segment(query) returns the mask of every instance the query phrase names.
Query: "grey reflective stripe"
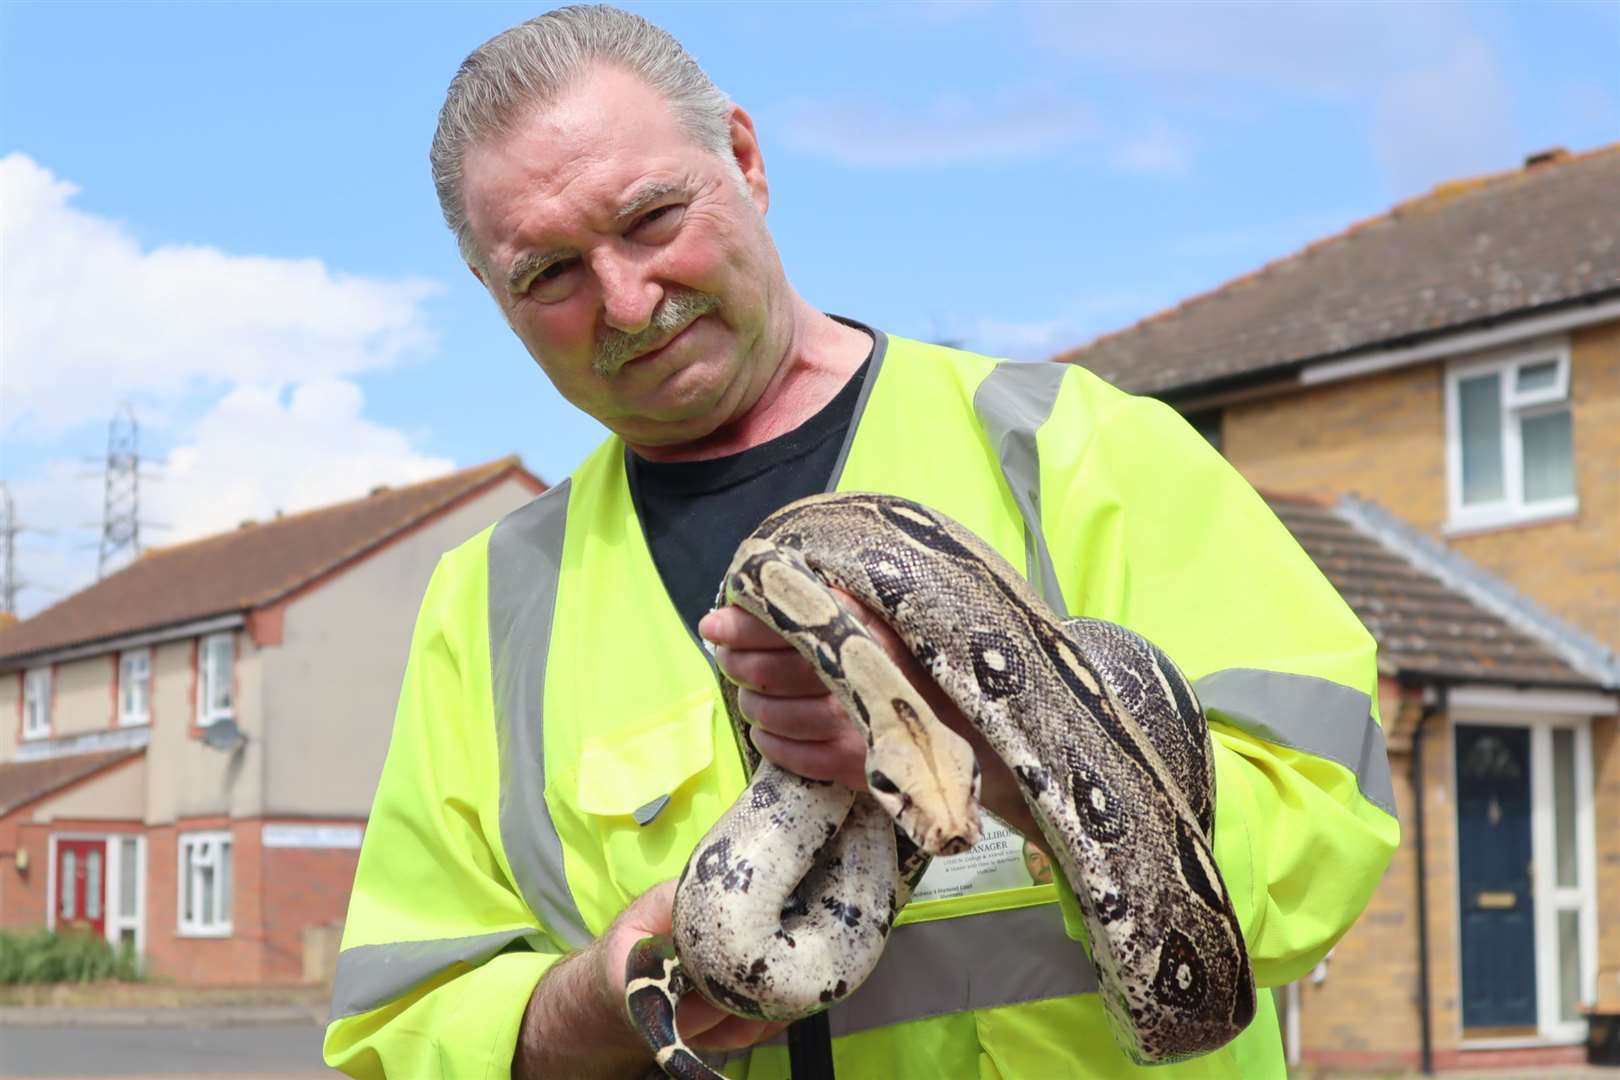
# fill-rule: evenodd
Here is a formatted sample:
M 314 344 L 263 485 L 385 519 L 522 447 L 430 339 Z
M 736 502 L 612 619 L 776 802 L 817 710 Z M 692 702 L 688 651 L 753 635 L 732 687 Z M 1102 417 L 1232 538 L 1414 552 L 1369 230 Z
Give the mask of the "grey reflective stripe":
M 562 844 L 544 799 L 545 776 L 542 731 L 542 712 L 546 667 L 559 580 L 570 483 L 566 480 L 497 523 L 488 540 L 488 599 L 491 673 L 500 761 L 499 819 L 502 843 L 522 896 L 553 937 L 564 946 L 582 946 L 592 939 L 569 889 L 564 867 Z
M 1220 719 L 1257 738 L 1305 752 L 1344 766 L 1355 775 L 1359 790 L 1366 799 L 1393 816 L 1396 812 L 1384 734 L 1372 715 L 1369 695 L 1323 678 L 1253 669 L 1226 669 L 1206 675 L 1193 685 L 1203 708 L 1221 713 Z
M 974 396 L 974 409 L 988 435 L 1012 495 L 1025 524 L 1026 563 L 1031 584 L 1061 617 L 1068 613 L 1041 524 L 1040 473 L 1036 432 L 1051 414 L 1062 380 L 1069 369 L 1066 364 L 1002 362 L 981 383 Z
M 841 447 L 830 474 L 825 491 L 830 492 L 836 490 L 871 394 L 877 382 L 887 351 L 888 337 L 882 330 L 865 327 L 873 335 L 874 342 L 865 379 L 860 391 Z
M 854 995 L 830 1012 L 830 1026 L 834 1036 L 945 1014 L 1094 992 L 1098 985 L 1096 973 L 1082 945 L 1067 936 L 1058 904 L 1046 903 L 1033 906 L 905 925 L 895 929 L 874 973 Z
M 401 997 L 414 987 L 458 962 L 475 967 L 484 963 L 512 943 L 533 934 L 529 929 L 516 929 L 462 938 L 379 944 L 351 947 L 340 952 L 333 986 L 330 1021 L 370 1011 Z

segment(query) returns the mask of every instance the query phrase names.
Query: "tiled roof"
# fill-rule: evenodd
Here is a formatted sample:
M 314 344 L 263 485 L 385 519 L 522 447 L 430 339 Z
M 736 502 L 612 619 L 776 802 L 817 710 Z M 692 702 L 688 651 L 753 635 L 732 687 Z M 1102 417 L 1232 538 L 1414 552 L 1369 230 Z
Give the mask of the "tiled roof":
M 270 603 L 364 555 L 458 501 L 511 475 L 523 478 L 540 489 L 544 486 L 513 456 L 416 484 L 378 489 L 367 497 L 241 527 L 231 532 L 149 551 L 125 568 L 0 633 L 0 667 L 12 658 L 229 613 L 245 612 Z
M 1615 192 L 1620 191 L 1620 144 L 1573 156 L 1561 154 L 1521 170 L 1448 184 L 1197 297 L 1055 358 L 1081 364 L 1130 392 L 1161 394 L 1307 361 L 1419 340 L 1443 332 L 1552 307 L 1589 301 L 1620 291 L 1620 220 Z
M 22 762 L 12 761 L 0 762 L 0 818 L 50 793 L 127 759 L 144 754 L 144 748 L 110 750 Z
M 1592 689 L 1601 684 L 1571 666 L 1548 644 L 1496 614 L 1462 590 L 1427 572 L 1411 555 L 1391 547 L 1364 527 L 1340 505 L 1307 497 L 1266 494 L 1270 506 L 1378 641 L 1381 668 L 1387 672 L 1433 679 Z

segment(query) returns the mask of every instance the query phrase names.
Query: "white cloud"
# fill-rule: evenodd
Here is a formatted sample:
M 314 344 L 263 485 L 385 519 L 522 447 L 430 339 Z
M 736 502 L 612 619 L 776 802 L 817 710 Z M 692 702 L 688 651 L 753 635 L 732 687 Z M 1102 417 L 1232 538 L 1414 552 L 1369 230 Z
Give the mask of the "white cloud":
M 194 439 L 168 453 L 161 483 L 152 485 L 152 516 L 169 524 L 164 541 L 181 540 L 233 528 L 245 520 L 265 520 L 279 511 L 294 512 L 362 495 L 374 485 L 412 483 L 451 471 L 455 464 L 448 459 L 423 455 L 415 450 L 404 433 L 369 421 L 362 414 L 363 396 L 359 387 L 349 381 L 326 379 L 302 383 L 287 389 L 259 385 L 241 386 L 226 395 L 196 427 Z
M 28 465 L 12 465 L 8 479 L 20 517 L 32 528 L 18 554 L 22 576 L 34 585 L 19 598 L 25 616 L 90 583 L 95 577 L 103 483 L 81 456 L 87 446 L 102 449 L 106 422 L 120 398 L 135 400 L 154 477 L 142 483 L 143 544 L 154 547 L 236 527 L 240 523 L 363 495 L 374 485 L 410 483 L 449 471 L 454 462 L 420 452 L 407 434 L 368 418 L 356 376 L 386 369 L 432 342 L 422 304 L 438 287 L 426 281 L 365 278 L 331 271 L 318 260 L 271 259 L 198 246 L 143 249 L 122 225 L 70 205 L 77 189 L 20 153 L 0 159 L 0 225 L 5 255 L 1 434 L 12 447 L 29 440 Z
M 1385 85 L 1377 103 L 1374 141 L 1378 160 L 1396 197 L 1420 193 L 1439 181 L 1516 166 L 1519 160 L 1513 127 L 1511 94 L 1493 50 L 1479 37 L 1468 37 L 1459 42 L 1439 63 L 1392 79 Z
M 388 367 L 432 343 L 421 305 L 439 286 L 417 279 L 383 280 L 333 272 L 317 259 L 292 260 L 230 254 L 205 246 L 166 246 L 145 250 L 122 225 L 72 206 L 77 188 L 19 152 L 0 159 L 0 241 L 6 270 L 0 292 L 4 323 L 4 429 L 9 438 L 47 439 L 86 422 L 104 423 L 118 400 L 131 396 L 158 417 L 200 394 L 213 395 L 236 383 L 341 378 Z
M 955 93 L 943 95 L 921 108 L 907 110 L 867 100 L 795 101 L 786 106 L 784 127 L 788 141 L 801 150 L 830 157 L 849 164 L 886 166 L 931 165 L 969 161 L 1017 159 L 1041 155 L 1070 143 L 1093 129 L 1091 108 L 1076 99 L 1045 91 L 1020 91 L 984 98 Z

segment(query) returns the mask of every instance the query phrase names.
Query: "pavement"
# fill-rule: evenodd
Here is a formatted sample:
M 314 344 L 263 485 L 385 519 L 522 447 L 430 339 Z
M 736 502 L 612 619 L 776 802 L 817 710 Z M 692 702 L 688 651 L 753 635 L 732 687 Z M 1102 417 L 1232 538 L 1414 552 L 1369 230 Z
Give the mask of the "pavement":
M 339 1075 L 323 1065 L 320 1054 L 327 1009 L 323 1006 L 278 1004 L 198 1007 L 0 1007 L 0 1077 L 61 1080 L 113 1077 L 129 1080 L 329 1080 Z

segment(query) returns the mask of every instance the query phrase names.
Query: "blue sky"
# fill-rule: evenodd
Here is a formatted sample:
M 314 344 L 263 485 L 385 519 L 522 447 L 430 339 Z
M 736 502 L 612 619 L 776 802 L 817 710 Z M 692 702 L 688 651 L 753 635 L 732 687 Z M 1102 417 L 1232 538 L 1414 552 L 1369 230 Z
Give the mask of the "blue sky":
M 88 460 L 105 454 L 108 421 L 119 400 L 134 402 L 155 476 L 143 493 L 147 544 L 166 543 L 517 452 L 546 479 L 562 478 L 603 433 L 557 398 L 458 261 L 434 201 L 424 157 L 444 88 L 463 56 L 491 35 L 542 10 L 534 5 L 404 3 L 6 3 L 0 6 L 0 208 L 4 262 L 0 368 L 0 470 L 30 531 L 17 542 L 23 612 L 34 611 L 93 579 L 101 484 Z M 1620 3 L 1027 5 L 965 2 L 881 5 L 629 4 L 680 37 L 718 84 L 755 115 L 772 184 L 771 225 L 791 278 L 810 302 L 905 335 L 955 339 L 992 354 L 1040 359 L 1207 289 L 1451 177 L 1515 167 L 1527 153 L 1557 144 L 1578 150 L 1620 139 Z

